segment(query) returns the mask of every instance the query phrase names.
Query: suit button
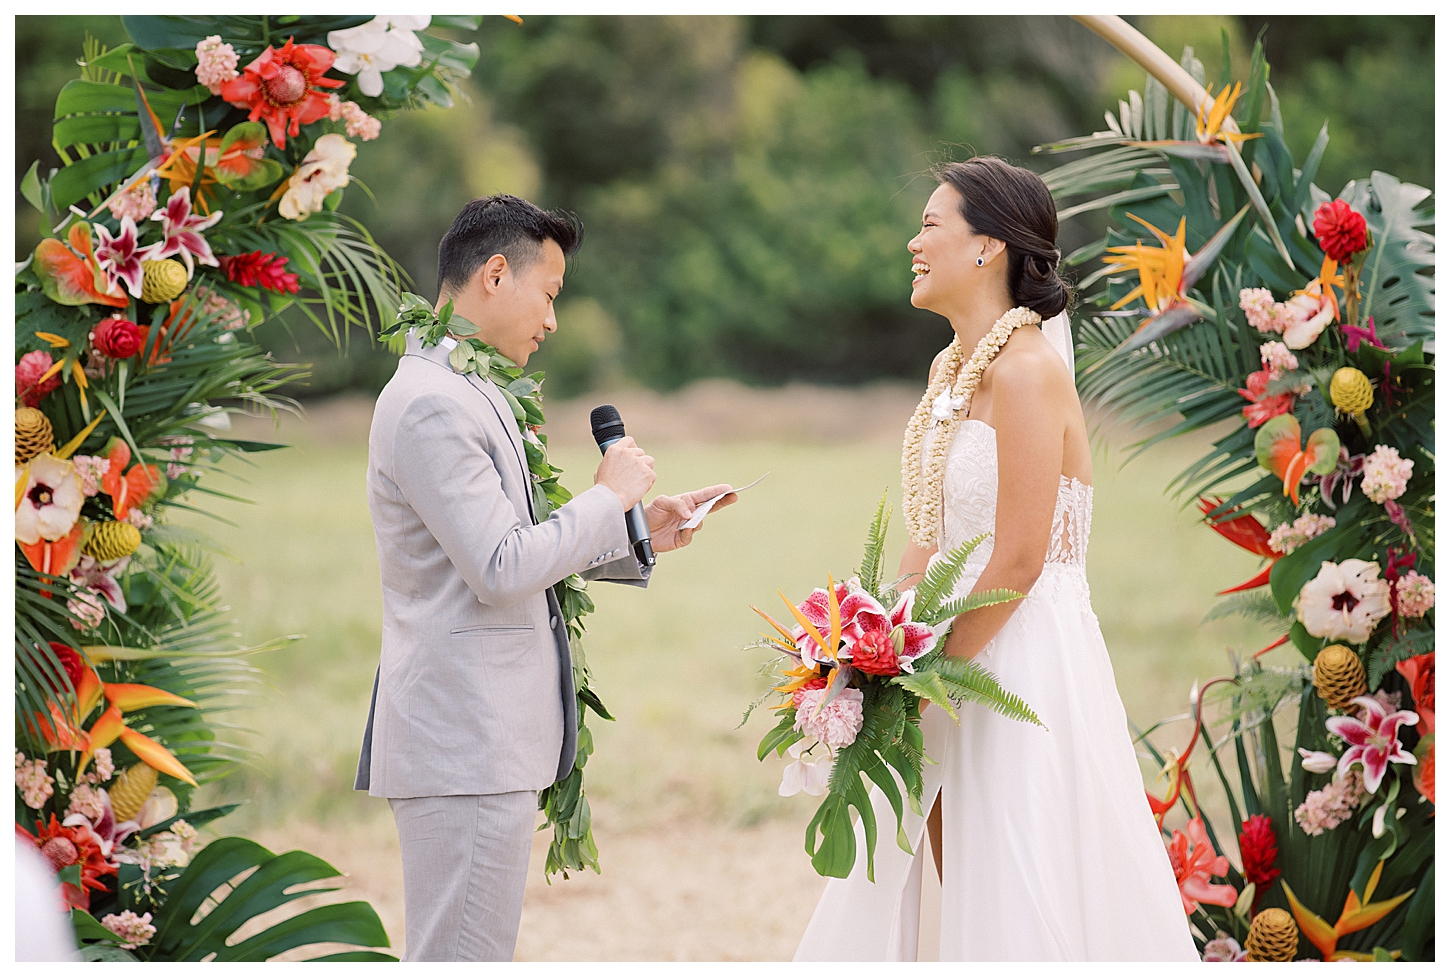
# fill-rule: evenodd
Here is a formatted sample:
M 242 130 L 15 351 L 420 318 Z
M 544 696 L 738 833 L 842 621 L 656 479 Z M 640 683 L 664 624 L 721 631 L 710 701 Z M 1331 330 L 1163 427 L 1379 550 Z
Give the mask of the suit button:
M 552 630 L 557 627 L 558 620 L 557 616 L 551 615 L 549 622 L 549 626 Z

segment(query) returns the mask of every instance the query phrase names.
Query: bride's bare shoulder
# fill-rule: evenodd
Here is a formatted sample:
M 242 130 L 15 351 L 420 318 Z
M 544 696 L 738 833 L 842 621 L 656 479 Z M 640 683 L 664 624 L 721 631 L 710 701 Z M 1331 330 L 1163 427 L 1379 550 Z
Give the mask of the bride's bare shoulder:
M 990 380 L 994 391 L 1009 395 L 1039 396 L 1064 393 L 1075 388 L 1073 379 L 1060 353 L 1038 329 L 1018 329 L 992 363 Z

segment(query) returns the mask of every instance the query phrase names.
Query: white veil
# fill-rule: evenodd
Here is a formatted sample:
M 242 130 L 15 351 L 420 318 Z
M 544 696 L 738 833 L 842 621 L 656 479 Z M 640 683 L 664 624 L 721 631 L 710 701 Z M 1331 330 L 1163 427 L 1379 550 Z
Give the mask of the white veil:
M 1052 343 L 1064 360 L 1070 371 L 1075 376 L 1075 356 L 1069 318 L 1065 310 L 1055 316 L 1042 322 L 1040 327 L 1042 332 Z

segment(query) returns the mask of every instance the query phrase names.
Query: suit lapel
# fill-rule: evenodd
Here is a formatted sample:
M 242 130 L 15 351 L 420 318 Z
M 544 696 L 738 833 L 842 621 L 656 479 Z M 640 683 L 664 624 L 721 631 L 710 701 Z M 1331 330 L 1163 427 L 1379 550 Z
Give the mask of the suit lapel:
M 538 514 L 534 511 L 533 488 L 533 480 L 529 471 L 516 419 L 510 406 L 493 382 L 471 373 L 466 375 L 467 381 L 485 397 L 508 436 L 523 476 L 530 515 L 534 523 L 538 523 Z

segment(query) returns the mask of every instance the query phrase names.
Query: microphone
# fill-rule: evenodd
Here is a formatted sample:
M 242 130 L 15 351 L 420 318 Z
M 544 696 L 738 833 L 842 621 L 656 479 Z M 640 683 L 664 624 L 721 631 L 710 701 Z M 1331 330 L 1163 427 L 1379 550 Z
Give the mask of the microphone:
M 655 565 L 656 559 L 651 543 L 650 533 L 642 502 L 634 505 L 625 515 L 627 534 L 640 566 L 651 567 Z M 618 410 L 612 405 L 601 405 L 591 411 L 590 419 L 593 435 L 602 453 L 625 436 L 625 428 Z

